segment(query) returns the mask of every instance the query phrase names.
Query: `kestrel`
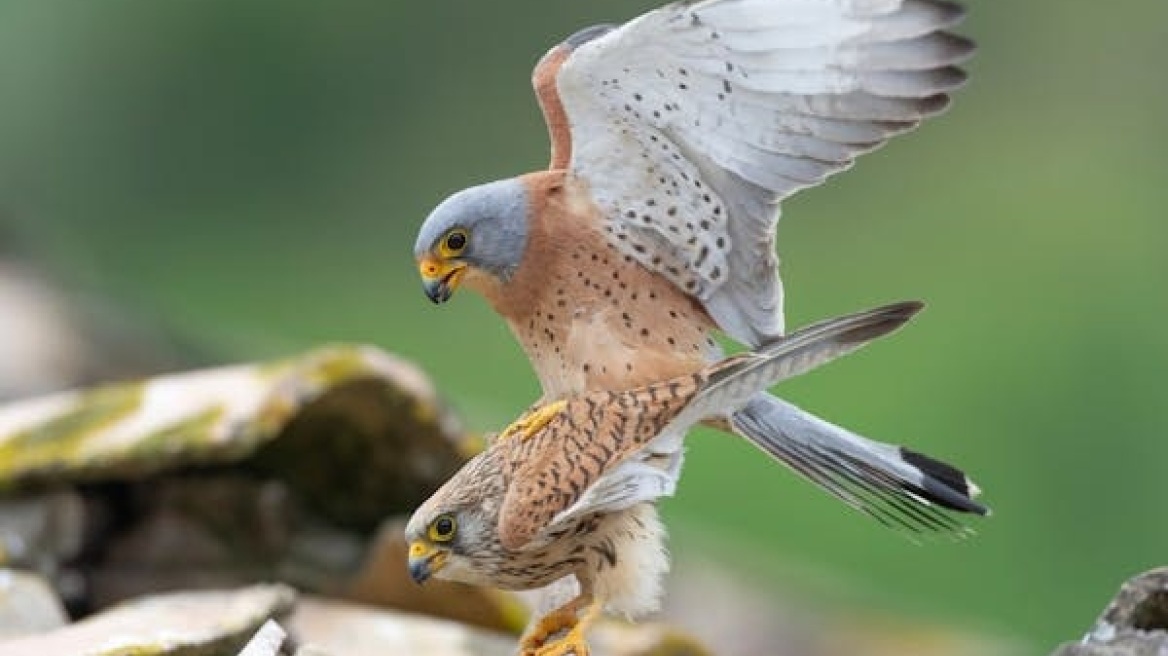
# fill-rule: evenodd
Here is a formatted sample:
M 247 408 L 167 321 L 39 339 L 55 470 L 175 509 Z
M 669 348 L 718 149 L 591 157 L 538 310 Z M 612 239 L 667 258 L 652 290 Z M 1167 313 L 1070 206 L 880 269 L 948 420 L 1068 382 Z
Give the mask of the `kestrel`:
M 435 577 L 514 590 L 539 588 L 573 575 L 580 586 L 578 596 L 537 621 L 521 641 L 523 655 L 587 655 L 584 632 L 603 610 L 633 617 L 656 610 L 668 559 L 654 501 L 674 493 L 683 458 L 683 439 L 688 429 L 697 421 L 725 418 L 771 385 L 817 367 L 899 327 L 921 308 L 920 303 L 904 302 L 827 321 L 796 332 L 754 352 L 731 357 L 697 371 L 626 391 L 596 391 L 555 401 L 547 421 L 526 435 L 501 436 L 469 462 L 414 512 L 406 528 L 411 576 L 419 582 Z M 856 481 L 809 451 L 800 456 L 800 467 L 848 487 Z M 928 521 L 952 521 L 935 511 Z M 549 640 L 561 631 L 568 631 L 560 641 Z
M 854 159 L 943 110 L 966 75 L 956 66 L 973 53 L 973 43 L 946 31 L 963 17 L 959 7 L 937 0 L 706 0 L 676 2 L 618 26 L 597 26 L 580 31 L 547 53 L 534 68 L 533 84 L 552 139 L 549 169 L 462 190 L 443 201 L 422 225 L 414 251 L 430 299 L 444 303 L 461 283 L 481 293 L 507 322 L 532 363 L 543 389 L 543 402 L 588 391 L 626 389 L 696 372 L 722 356 L 711 336 L 716 330 L 754 349 L 783 335 L 783 295 L 774 251 L 779 201 L 848 167 Z M 740 435 L 854 507 L 898 525 L 921 529 L 919 509 L 933 504 L 983 515 L 987 510 L 972 498 L 976 490 L 959 469 L 908 449 L 866 439 L 761 391 L 719 425 Z M 516 426 L 526 433 L 546 417 L 537 413 Z M 842 475 L 859 484 L 859 490 L 840 489 L 832 480 Z

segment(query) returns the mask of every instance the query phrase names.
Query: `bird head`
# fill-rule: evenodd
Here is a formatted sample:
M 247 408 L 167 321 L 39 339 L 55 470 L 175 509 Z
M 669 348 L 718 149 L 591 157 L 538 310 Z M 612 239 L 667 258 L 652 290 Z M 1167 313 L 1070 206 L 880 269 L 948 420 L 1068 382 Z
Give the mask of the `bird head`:
M 436 574 L 440 578 L 446 578 L 441 572 L 449 563 L 452 557 L 457 558 L 455 551 L 459 534 L 459 524 L 457 514 L 446 512 L 422 522 L 415 528 L 413 520 L 407 530 L 409 574 L 420 585 Z
M 408 566 L 411 577 L 420 584 L 432 577 L 468 583 L 482 583 L 486 580 L 480 570 L 500 550 L 496 527 L 503 490 L 502 483 L 493 459 L 480 454 L 468 463 L 414 512 L 406 526 L 405 535 L 408 546 Z
M 527 193 L 521 181 L 513 178 L 489 183 L 460 191 L 447 198 L 434 209 L 420 229 L 414 251 L 426 294 L 435 304 L 447 301 L 464 279 L 469 285 L 508 281 L 520 264 L 527 241 Z

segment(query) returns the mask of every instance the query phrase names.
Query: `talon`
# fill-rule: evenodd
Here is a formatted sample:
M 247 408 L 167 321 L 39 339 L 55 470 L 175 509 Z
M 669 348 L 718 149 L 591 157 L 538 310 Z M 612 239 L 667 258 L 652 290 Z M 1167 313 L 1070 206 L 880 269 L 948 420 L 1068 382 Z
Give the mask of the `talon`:
M 590 650 L 582 634 L 577 632 L 577 629 L 573 629 L 562 639 L 541 647 L 534 652 L 534 656 L 590 656 Z
M 528 439 L 540 431 L 565 408 L 568 403 L 564 400 L 560 400 L 536 408 L 525 414 L 511 424 L 499 435 L 498 439 L 503 440 L 515 437 L 524 440 Z
M 604 603 L 598 601 L 587 602 L 588 597 L 580 597 L 543 617 L 521 643 L 521 656 L 590 656 L 590 651 L 585 638 L 585 633 L 599 615 Z M 549 638 L 566 629 L 567 631 L 562 638 L 549 642 Z M 577 609 L 587 604 L 586 610 L 578 616 Z
M 551 637 L 565 630 L 570 630 L 576 626 L 578 620 L 574 609 L 566 606 L 555 610 L 542 617 L 523 639 L 520 644 L 521 649 L 520 656 L 535 656 Z

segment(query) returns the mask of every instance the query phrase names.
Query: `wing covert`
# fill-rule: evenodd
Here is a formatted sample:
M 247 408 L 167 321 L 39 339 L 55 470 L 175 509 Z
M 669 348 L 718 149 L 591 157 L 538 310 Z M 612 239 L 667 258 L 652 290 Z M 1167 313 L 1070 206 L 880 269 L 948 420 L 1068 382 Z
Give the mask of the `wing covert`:
M 556 65 L 555 89 L 570 131 L 570 171 L 585 183 L 606 217 L 604 229 L 616 247 L 698 298 L 725 333 L 753 347 L 783 333 L 782 292 L 774 246 L 779 200 L 849 167 L 855 158 L 943 109 L 965 75 L 955 66 L 972 53 L 972 43 L 943 31 L 962 18 L 957 6 L 932 0 L 707 0 L 670 4 L 608 32 L 596 31 L 572 44 L 571 54 Z
M 500 509 L 498 530 L 503 546 L 514 551 L 539 544 L 548 533 L 585 514 L 619 509 L 672 492 L 681 462 L 681 441 L 684 431 L 660 435 L 661 430 L 689 402 L 700 381 L 696 378 L 670 381 L 623 392 L 598 392 L 573 400 L 536 435 L 516 443 L 508 457 L 511 463 L 507 491 Z

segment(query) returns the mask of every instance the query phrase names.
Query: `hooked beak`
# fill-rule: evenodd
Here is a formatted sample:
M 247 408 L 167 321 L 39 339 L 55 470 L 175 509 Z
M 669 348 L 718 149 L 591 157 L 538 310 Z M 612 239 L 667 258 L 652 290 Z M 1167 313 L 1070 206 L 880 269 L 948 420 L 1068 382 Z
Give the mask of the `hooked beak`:
M 466 265 L 460 262 L 438 259 L 431 256 L 425 256 L 419 262 L 419 272 L 422 278 L 424 291 L 429 299 L 436 304 L 447 302 L 458 286 L 466 270 Z
M 411 578 L 418 584 L 423 584 L 446 565 L 447 552 L 441 549 L 437 549 L 421 541 L 414 541 L 409 548 L 409 558 L 408 567 Z

